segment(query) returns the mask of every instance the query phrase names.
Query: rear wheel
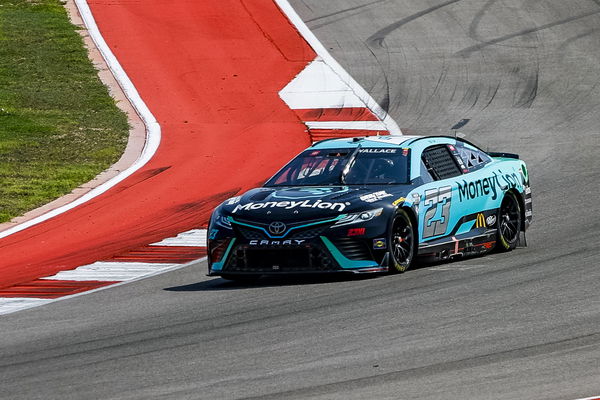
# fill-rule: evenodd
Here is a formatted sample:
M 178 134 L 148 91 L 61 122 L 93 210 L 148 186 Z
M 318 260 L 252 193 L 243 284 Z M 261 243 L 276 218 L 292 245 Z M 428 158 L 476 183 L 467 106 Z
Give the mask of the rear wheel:
M 518 199 L 514 193 L 509 192 L 505 195 L 500 208 L 498 222 L 498 233 L 497 248 L 501 251 L 509 251 L 514 249 L 517 245 L 519 241 L 519 236 L 521 228 L 521 211 Z
M 415 236 L 413 226 L 409 215 L 403 210 L 398 210 L 393 221 L 389 240 L 390 268 L 390 272 L 403 272 L 409 268 L 414 258 L 415 250 Z

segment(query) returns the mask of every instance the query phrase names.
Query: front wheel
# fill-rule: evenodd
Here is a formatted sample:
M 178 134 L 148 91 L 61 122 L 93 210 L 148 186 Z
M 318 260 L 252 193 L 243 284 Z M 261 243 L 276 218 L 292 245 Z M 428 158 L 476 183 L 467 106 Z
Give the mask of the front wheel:
M 521 228 L 521 211 L 518 199 L 514 193 L 508 192 L 505 196 L 502 202 L 499 213 L 497 233 L 498 238 L 497 243 L 498 250 L 503 251 L 510 251 L 516 248 L 519 241 L 519 235 Z
M 409 268 L 413 260 L 415 252 L 415 235 L 412 223 L 408 214 L 403 210 L 398 210 L 393 220 L 390 235 L 389 245 L 390 263 L 390 272 L 403 272 Z

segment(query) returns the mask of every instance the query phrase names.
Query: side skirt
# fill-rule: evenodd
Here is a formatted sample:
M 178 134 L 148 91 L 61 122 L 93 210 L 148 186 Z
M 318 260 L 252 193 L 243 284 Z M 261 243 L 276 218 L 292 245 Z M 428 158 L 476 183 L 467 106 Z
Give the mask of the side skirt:
M 495 248 L 497 232 L 493 229 L 480 234 L 467 237 L 450 237 L 419 245 L 417 257 L 433 257 L 442 260 L 457 256 L 465 256 L 480 255 L 489 252 Z

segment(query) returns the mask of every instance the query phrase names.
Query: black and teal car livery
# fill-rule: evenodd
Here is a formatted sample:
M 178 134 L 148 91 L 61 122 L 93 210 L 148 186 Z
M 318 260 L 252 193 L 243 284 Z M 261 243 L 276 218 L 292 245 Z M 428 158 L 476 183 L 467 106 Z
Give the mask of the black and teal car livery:
M 208 256 L 209 274 L 231 279 L 242 279 L 265 275 L 312 273 L 376 273 L 407 270 L 416 257 L 425 256 L 439 259 L 480 254 L 496 249 L 508 251 L 515 248 L 532 220 L 531 192 L 526 164 L 515 154 L 485 152 L 467 141 L 457 138 L 442 136 L 379 136 L 359 138 L 329 139 L 316 143 L 298 155 L 262 186 L 225 201 L 212 214 L 208 230 Z

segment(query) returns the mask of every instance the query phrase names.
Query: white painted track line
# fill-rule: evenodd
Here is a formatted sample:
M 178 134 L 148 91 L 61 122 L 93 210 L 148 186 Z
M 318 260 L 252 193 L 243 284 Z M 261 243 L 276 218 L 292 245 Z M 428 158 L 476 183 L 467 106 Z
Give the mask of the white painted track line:
M 104 193 L 131 175 L 142 167 L 152 158 L 159 146 L 161 138 L 161 130 L 160 126 L 118 61 L 106 43 L 97 26 L 87 2 L 83 0 L 74 0 L 92 39 L 105 60 L 109 68 L 125 94 L 142 119 L 146 127 L 146 142 L 141 155 L 129 168 L 72 202 L 8 229 L 0 233 L 0 239 L 33 226 L 72 209 Z
M 389 115 L 370 95 L 362 86 L 357 83 L 331 55 L 310 29 L 307 26 L 287 0 L 275 0 L 276 3 L 300 33 L 320 57 L 351 90 L 363 102 L 360 106 L 364 107 L 365 105 L 381 120 L 386 124 L 388 132 L 392 135 L 402 135 L 401 130 L 395 121 Z M 318 105 L 314 105 L 307 108 L 314 108 Z M 351 107 L 349 104 L 344 107 Z
M 62 271 L 53 276 L 42 278 L 48 280 L 88 281 L 128 281 L 150 275 L 160 271 L 166 271 L 179 264 L 131 262 L 101 262 L 103 261 L 79 267 L 73 270 Z
M 365 102 L 359 98 L 349 86 L 335 73 L 331 67 L 318 57 L 312 62 L 287 85 L 278 94 L 290 108 L 295 109 L 334 108 L 355 107 L 366 107 Z
M 311 121 L 305 123 L 309 129 L 333 129 L 356 130 L 362 130 L 387 131 L 387 129 L 384 123 L 380 121 L 319 121 L 309 122 Z
M 179 234 L 175 237 L 165 239 L 159 242 L 153 243 L 152 242 L 151 246 L 179 246 L 202 247 L 206 247 L 207 243 L 207 233 L 206 229 L 196 229 L 184 232 Z
M 0 298 L 0 315 L 7 314 L 42 305 L 46 304 L 50 302 L 54 301 L 54 299 L 27 298 L 26 298 Z
M 317 93 L 313 92 L 307 93 L 284 93 L 280 94 L 281 98 L 285 101 L 288 106 L 293 109 L 307 109 L 330 108 L 344 108 L 365 107 L 364 103 L 350 91 L 341 91 L 339 92 L 325 92 Z
M 315 60 L 309 63 L 283 90 L 292 92 L 296 91 L 305 92 L 326 92 L 351 91 L 351 89 L 333 70 L 322 58 L 317 56 Z

